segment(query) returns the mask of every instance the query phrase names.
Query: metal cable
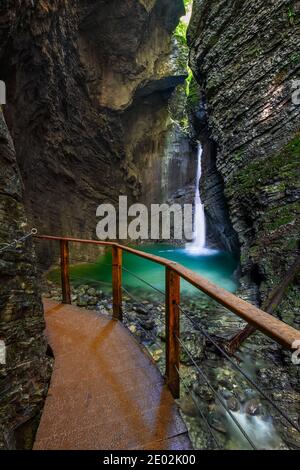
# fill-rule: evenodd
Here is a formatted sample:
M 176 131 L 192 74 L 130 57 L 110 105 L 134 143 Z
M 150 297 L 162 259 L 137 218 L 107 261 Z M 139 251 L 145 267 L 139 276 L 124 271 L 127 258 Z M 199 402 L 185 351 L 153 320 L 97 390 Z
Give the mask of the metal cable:
M 88 278 L 78 277 L 80 278 L 72 278 L 71 276 L 70 280 L 71 282 L 82 281 L 90 282 L 92 284 L 100 284 L 106 285 L 111 287 L 111 283 L 110 283 L 103 281 L 99 281 Z
M 112 268 L 112 264 L 105 263 L 101 263 L 101 261 L 97 262 L 91 262 L 87 260 L 77 259 L 73 257 L 70 258 L 70 264 L 72 268 L 72 264 L 74 261 L 78 263 L 89 265 L 99 265 L 99 267 L 108 267 Z
M 153 335 L 153 334 L 149 332 L 151 331 L 147 331 L 139 322 L 139 327 L 143 330 L 148 337 L 151 338 L 153 342 L 161 347 L 162 346 L 161 343 L 158 342 L 158 338 Z M 131 297 L 131 295 L 129 291 L 123 287 L 122 288 L 125 293 Z M 128 320 L 128 312 L 125 311 L 127 318 Z
M 126 271 L 128 273 L 134 277 L 150 287 L 154 290 L 159 293 L 165 297 L 165 292 L 157 288 L 137 275 L 134 273 L 128 270 L 127 268 L 123 267 L 122 266 L 122 270 Z
M 212 430 L 212 428 L 204 413 L 201 409 L 197 402 L 197 401 L 194 397 L 194 395 L 189 389 L 183 377 L 180 373 L 176 365 L 175 364 L 175 368 L 180 378 L 187 393 L 191 396 L 193 401 L 197 408 L 201 416 L 204 421 L 209 432 L 212 438 L 218 449 L 222 448 L 221 447 L 214 434 Z
M 8 250 L 8 249 L 17 247 L 18 244 L 23 242 L 29 238 L 36 235 L 37 234 L 37 230 L 36 228 L 32 228 L 30 232 L 18 239 L 17 239 L 10 243 L 6 243 L 2 244 L 2 248 L 0 248 L 0 253 L 2 253 Z
M 215 347 L 233 366 L 237 370 L 241 373 L 244 378 L 261 394 L 273 407 L 296 431 L 300 433 L 300 429 L 272 400 L 256 383 L 253 379 L 246 374 L 218 344 L 206 331 L 202 329 L 198 322 L 195 321 L 181 306 L 177 304 L 177 305 L 181 312 L 185 315 L 198 331 L 200 331 Z M 154 290 L 165 297 L 165 292 L 162 291 L 135 274 L 123 266 L 122 269 Z M 18 240 L 16 240 L 10 244 L 5 244 L 6 246 L 4 248 L 0 249 L 0 253 L 12 247 L 25 240 L 31 236 L 37 233 L 37 229 L 32 229 L 31 232 Z M 85 278 L 78 278 L 75 280 L 83 280 L 99 284 L 108 285 L 112 285 L 103 281 L 97 281 Z M 138 303 L 141 302 L 137 299 L 124 288 L 123 289 L 132 299 Z M 148 312 L 151 311 L 145 307 Z M 88 263 L 91 264 L 98 264 L 96 263 Z M 164 323 L 162 319 L 159 320 Z M 105 266 L 111 266 L 106 264 Z
M 213 388 L 205 374 L 201 372 L 200 368 L 198 366 L 188 350 L 184 345 L 180 339 L 176 337 L 179 342 L 181 345 L 186 351 L 195 366 L 200 374 L 203 376 L 208 385 L 212 390 L 214 394 L 220 402 L 222 406 L 223 406 L 242 433 L 253 449 L 257 449 L 256 448 L 254 444 L 248 436 L 243 429 L 240 424 L 226 405 L 222 398 L 221 397 L 215 389 Z M 154 342 L 156 344 L 158 344 L 156 338 L 151 334 L 147 331 L 139 324 L 139 325 L 143 331 L 145 331 L 146 335 L 151 338 Z M 122 287 L 122 288 L 126 294 L 134 300 L 137 301 L 134 297 L 126 288 Z M 146 308 L 146 309 L 149 313 L 149 309 Z M 202 414 L 200 410 L 199 410 L 201 415 L 202 417 Z M 205 416 L 204 419 L 206 420 Z
M 150 312 L 155 308 L 147 308 L 145 305 L 141 304 L 140 300 L 138 299 L 132 294 L 124 287 L 122 285 L 122 289 L 132 300 L 145 308 L 145 311 L 146 309 L 148 313 L 152 313 Z
M 132 294 L 124 287 L 122 285 L 122 288 L 124 291 L 132 300 L 140 305 L 141 305 L 146 309 L 148 313 L 151 313 L 154 309 L 154 307 L 150 308 L 148 308 L 143 304 L 142 304 L 140 300 Z M 160 318 L 159 320 L 165 325 L 165 324 L 164 320 Z M 162 306 L 162 304 L 160 302 L 158 305 Z
M 157 338 L 152 334 L 148 331 L 147 331 L 139 322 L 138 327 L 142 329 L 145 334 L 148 338 L 149 339 L 155 344 L 161 348 L 161 343 L 159 343 Z M 125 319 L 126 317 L 129 322 L 128 312 L 123 312 L 125 313 Z
M 221 396 L 210 383 L 209 379 L 205 373 L 201 370 L 199 366 L 194 359 L 190 352 L 186 347 L 182 341 L 176 336 L 177 341 L 178 341 L 181 346 L 185 351 L 191 360 L 194 366 L 198 372 L 204 379 L 207 384 L 212 391 L 214 395 L 229 415 L 241 432 L 245 438 L 249 443 L 254 450 L 258 450 L 257 448 L 251 439 L 244 430 L 240 424 L 231 411 L 227 406 L 225 402 Z
M 300 433 L 300 427 L 295 424 L 272 400 L 259 386 L 256 382 L 243 371 L 232 359 L 205 330 L 203 330 L 199 323 L 194 320 L 181 306 L 177 304 L 177 305 L 184 315 L 189 319 L 196 329 L 202 333 L 216 348 L 233 366 L 237 370 L 241 373 L 244 378 L 272 405 L 278 412 L 296 431 Z

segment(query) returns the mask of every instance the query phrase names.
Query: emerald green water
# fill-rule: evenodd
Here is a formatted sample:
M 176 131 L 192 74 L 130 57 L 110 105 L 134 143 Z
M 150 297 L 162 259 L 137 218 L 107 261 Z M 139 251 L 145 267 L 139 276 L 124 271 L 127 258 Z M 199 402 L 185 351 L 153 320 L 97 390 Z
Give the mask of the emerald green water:
M 237 267 L 237 261 L 232 255 L 228 253 L 210 250 L 206 250 L 201 254 L 192 254 L 188 252 L 183 248 L 167 245 L 157 244 L 144 247 L 139 247 L 140 250 L 177 262 L 199 274 L 216 284 L 232 292 L 236 290 L 237 284 L 233 277 L 234 272 Z M 82 264 L 71 267 L 71 280 L 73 284 L 90 284 L 106 292 L 111 292 L 112 272 L 111 266 L 112 260 L 110 249 L 93 264 Z M 164 267 L 147 260 L 128 253 L 124 252 L 123 257 L 123 264 L 125 268 L 146 281 L 158 289 L 164 290 Z M 132 289 L 136 290 L 141 289 L 145 290 L 150 289 L 146 284 L 136 278 L 128 272 L 123 271 L 123 286 L 128 289 Z M 200 292 L 182 280 L 181 288 L 183 293 L 193 294 Z M 56 270 L 51 273 L 50 278 L 57 282 L 59 278 L 59 272 Z

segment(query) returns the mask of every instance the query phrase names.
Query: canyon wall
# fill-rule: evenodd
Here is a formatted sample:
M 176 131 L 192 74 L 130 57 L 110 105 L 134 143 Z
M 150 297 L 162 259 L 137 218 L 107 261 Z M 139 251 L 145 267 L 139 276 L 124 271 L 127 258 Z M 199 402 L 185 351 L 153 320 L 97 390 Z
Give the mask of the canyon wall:
M 210 244 L 220 244 L 241 255 L 241 286 L 238 295 L 249 301 L 261 306 L 272 290 L 279 285 L 288 270 L 299 256 L 300 190 L 300 106 L 293 102 L 293 82 L 300 79 L 300 1 L 282 0 L 194 0 L 192 20 L 189 29 L 190 65 L 194 74 L 189 101 L 189 109 L 196 136 L 204 143 L 202 191 L 210 233 Z M 297 423 L 299 413 L 299 368 L 292 363 L 291 354 L 257 332 L 249 338 L 238 352 L 244 360 L 241 367 L 247 371 L 247 360 L 255 366 L 255 380 L 271 399 Z M 299 330 L 300 324 L 299 307 L 300 293 L 299 275 L 289 287 L 283 301 L 273 314 Z M 226 312 L 218 319 L 217 312 L 205 322 L 208 331 L 229 339 L 241 328 L 241 321 Z M 280 436 L 284 448 L 299 449 L 299 434 L 281 418 L 270 405 L 267 412 L 272 418 L 276 433 Z M 222 370 L 227 369 L 224 362 Z M 224 385 L 220 381 L 216 386 Z
M 95 238 L 96 208 L 101 203 L 117 203 L 119 195 L 127 195 L 131 201 L 160 202 L 175 187 L 183 186 L 193 178 L 193 166 L 188 164 L 191 154 L 188 136 L 171 118 L 168 109 L 176 87 L 184 82 L 186 77 L 185 58 L 180 57 L 181 52 L 172 34 L 184 9 L 182 0 L 130 0 L 122 1 L 102 0 L 66 1 L 24 0 L 21 8 L 18 1 L 7 2 L 2 14 L 6 21 L 6 28 L 3 34 L 3 51 L 0 58 L 1 78 L 6 82 L 8 94 L 5 116 L 15 144 L 17 157 L 25 187 L 25 202 L 30 222 L 42 233 L 90 238 Z M 181 157 L 174 166 L 168 159 L 175 149 Z M 44 259 L 48 259 L 52 249 L 43 248 Z M 164 195 L 161 191 L 162 186 L 167 187 Z
M 50 371 L 46 351 L 47 345 L 44 333 L 43 311 L 38 287 L 34 253 L 31 238 L 0 253 L 0 340 L 5 342 L 5 363 L 0 362 L 0 449 L 30 447 L 34 434 L 34 420 L 37 423 L 47 389 Z M 12 140 L 0 109 L 0 251 L 6 244 L 22 237 L 30 231 L 25 214 L 22 196 L 22 184 L 16 161 L 16 157 Z
M 215 208 L 221 203 L 229 214 L 231 223 L 240 243 L 243 275 L 257 287 L 258 303 L 265 297 L 270 288 L 278 284 L 289 267 L 299 254 L 299 218 L 300 106 L 292 102 L 292 83 L 300 75 L 300 2 L 283 0 L 242 2 L 238 0 L 222 1 L 195 0 L 188 38 L 190 49 L 190 63 L 199 86 L 198 94 L 201 98 L 201 107 L 196 107 L 198 114 L 198 133 L 204 135 L 213 150 L 209 152 L 211 162 L 204 162 L 205 170 L 203 189 L 203 198 L 211 225 L 218 229 L 218 213 Z M 289 322 L 300 322 L 295 312 L 295 299 L 299 297 L 299 292 L 291 300 L 295 313 L 289 313 Z M 217 235 L 222 238 L 221 228 Z

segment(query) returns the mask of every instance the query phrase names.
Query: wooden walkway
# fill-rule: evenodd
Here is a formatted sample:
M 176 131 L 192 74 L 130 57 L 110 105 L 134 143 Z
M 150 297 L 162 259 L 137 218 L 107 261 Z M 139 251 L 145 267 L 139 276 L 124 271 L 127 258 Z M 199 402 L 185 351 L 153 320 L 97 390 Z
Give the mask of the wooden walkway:
M 46 299 L 44 303 L 48 337 L 55 356 L 54 370 L 44 410 L 34 446 L 34 450 L 77 450 L 131 450 L 186 450 L 191 448 L 185 424 L 180 416 L 178 409 L 158 370 L 148 354 L 139 345 L 127 329 L 120 323 L 105 316 L 70 305 L 63 305 Z

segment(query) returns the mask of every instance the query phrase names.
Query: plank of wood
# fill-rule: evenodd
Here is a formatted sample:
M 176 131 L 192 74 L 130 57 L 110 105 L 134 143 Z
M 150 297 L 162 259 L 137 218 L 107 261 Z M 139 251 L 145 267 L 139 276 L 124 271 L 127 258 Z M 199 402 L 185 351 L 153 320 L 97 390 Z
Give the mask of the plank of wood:
M 180 379 L 178 371 L 179 371 L 180 359 L 180 349 L 178 340 L 180 333 L 180 315 L 179 311 L 180 295 L 180 276 L 174 271 L 172 269 L 166 268 L 166 372 L 167 382 L 173 396 L 176 399 L 180 397 Z
M 162 446 L 184 450 L 191 449 L 186 427 L 181 417 L 177 406 L 157 367 L 150 356 L 145 352 L 127 329 L 119 322 L 113 321 L 111 317 L 70 305 L 63 305 L 50 300 L 44 300 L 47 333 L 55 358 L 54 368 L 50 386 L 34 447 L 35 450 L 120 450 L 139 449 L 154 450 Z

